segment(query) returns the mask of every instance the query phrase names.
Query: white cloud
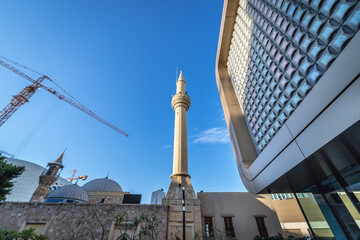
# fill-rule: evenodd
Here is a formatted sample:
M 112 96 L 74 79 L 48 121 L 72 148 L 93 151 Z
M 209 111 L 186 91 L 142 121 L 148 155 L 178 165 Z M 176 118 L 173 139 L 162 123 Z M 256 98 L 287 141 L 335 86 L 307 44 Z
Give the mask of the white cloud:
M 170 148 L 173 146 L 170 144 L 168 145 L 166 145 L 161 148 L 165 149 Z
M 216 128 L 212 128 L 202 131 L 194 136 L 193 135 L 194 140 L 193 143 L 202 143 L 209 144 L 226 143 L 230 142 L 228 130 L 227 128 L 214 127 Z

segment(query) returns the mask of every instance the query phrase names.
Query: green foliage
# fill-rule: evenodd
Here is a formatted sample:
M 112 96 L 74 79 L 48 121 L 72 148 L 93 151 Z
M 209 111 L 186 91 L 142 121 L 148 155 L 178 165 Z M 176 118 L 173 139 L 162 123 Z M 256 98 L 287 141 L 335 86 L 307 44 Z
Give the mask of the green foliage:
M 35 229 L 33 228 L 29 228 L 31 229 L 23 230 L 22 232 L 18 232 L 10 230 L 4 230 L 0 229 L 0 239 L 5 240 L 43 240 L 47 239 L 47 237 L 43 235 L 39 235 L 35 233 Z
M 146 239 L 157 240 L 159 235 L 165 224 L 157 215 L 158 215 L 156 211 L 153 211 L 151 214 L 143 213 L 136 215 L 132 218 L 129 217 L 127 211 L 121 212 L 115 216 L 114 220 L 116 226 L 118 230 L 120 230 L 121 235 L 126 234 L 129 239 Z M 139 232 L 137 232 L 137 227 L 140 226 Z
M 261 237 L 258 235 L 254 237 L 254 240 L 305 240 L 310 239 L 306 237 L 298 238 L 297 238 L 293 236 L 288 236 L 287 238 L 282 236 L 283 235 L 279 233 L 275 236 L 263 237 Z
M 181 240 L 180 235 L 181 232 L 180 231 L 177 227 L 176 229 L 176 232 L 175 233 L 171 233 L 171 240 Z
M 5 196 L 11 192 L 13 185 L 14 184 L 10 181 L 14 178 L 16 178 L 22 174 L 26 167 L 22 166 L 16 166 L 6 162 L 5 157 L 0 155 L 0 201 L 4 201 L 5 200 Z
M 147 236 L 151 238 L 156 236 L 157 234 L 157 230 L 161 222 L 160 218 L 159 220 L 155 213 L 151 214 L 151 215 L 143 213 L 141 213 L 139 217 L 138 217 L 143 224 L 143 226 L 140 231 L 140 236 Z
M 203 239 L 203 234 L 201 230 L 196 232 L 195 232 L 193 240 L 199 240 Z

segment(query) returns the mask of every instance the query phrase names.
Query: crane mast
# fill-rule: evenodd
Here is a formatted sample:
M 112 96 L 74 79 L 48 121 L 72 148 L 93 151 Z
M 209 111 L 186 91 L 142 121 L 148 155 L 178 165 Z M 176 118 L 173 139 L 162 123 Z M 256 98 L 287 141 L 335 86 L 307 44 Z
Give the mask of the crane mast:
M 2 126 L 13 114 L 18 108 L 24 104 L 29 101 L 29 100 L 34 94 L 38 88 L 41 88 L 52 94 L 76 108 L 92 117 L 111 128 L 124 135 L 128 137 L 128 134 L 119 128 L 112 124 L 108 122 L 99 116 L 94 113 L 78 101 L 76 100 L 74 101 L 60 93 L 42 84 L 43 80 L 47 79 L 53 83 L 55 82 L 45 75 L 36 80 L 33 79 L 27 75 L 4 61 L 0 59 L 0 65 L 1 65 L 17 74 L 31 82 L 32 84 L 24 88 L 18 95 L 14 96 L 10 103 L 2 110 L 0 112 L 0 126 Z

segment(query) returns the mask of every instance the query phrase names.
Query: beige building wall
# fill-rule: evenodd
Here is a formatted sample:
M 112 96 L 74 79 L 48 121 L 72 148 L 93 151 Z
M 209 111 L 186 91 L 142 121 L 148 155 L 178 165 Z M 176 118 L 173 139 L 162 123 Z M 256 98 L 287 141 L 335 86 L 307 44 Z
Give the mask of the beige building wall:
M 301 212 L 300 208 L 295 199 L 276 200 L 272 200 L 269 194 L 260 194 L 256 195 L 245 192 L 224 192 L 204 193 L 198 193 L 198 197 L 201 202 L 201 214 L 203 230 L 204 233 L 204 217 L 212 217 L 215 231 L 225 229 L 224 217 L 232 217 L 235 233 L 235 239 L 248 240 L 253 239 L 259 232 L 255 217 L 264 217 L 264 220 L 269 236 L 272 236 L 282 232 L 285 236 L 289 235 L 298 236 L 308 236 L 308 228 L 305 220 Z
M 224 221 L 224 217 L 232 217 L 235 233 L 235 239 L 248 240 L 252 240 L 255 236 L 260 234 L 256 223 L 255 217 L 264 217 L 266 227 L 269 235 L 275 235 L 282 232 L 281 226 L 276 214 L 269 206 L 269 200 L 266 195 L 255 195 L 244 192 L 235 192 L 237 193 L 229 192 L 217 192 L 215 193 L 198 193 L 198 196 L 201 202 L 201 209 L 202 221 L 204 221 L 204 217 L 212 217 L 213 221 L 214 229 L 224 230 L 225 226 Z
M 304 236 L 310 236 L 308 225 L 295 198 L 279 200 L 273 200 L 270 198 L 271 207 L 275 210 L 281 225 L 283 232 L 286 237 L 290 235 L 299 237 Z M 268 196 L 269 199 L 269 195 Z

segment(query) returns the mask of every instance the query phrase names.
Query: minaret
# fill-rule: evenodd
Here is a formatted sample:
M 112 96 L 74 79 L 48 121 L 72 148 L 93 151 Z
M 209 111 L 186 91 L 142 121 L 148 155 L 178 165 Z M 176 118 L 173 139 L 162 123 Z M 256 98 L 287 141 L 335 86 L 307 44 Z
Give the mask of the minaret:
M 175 126 L 174 141 L 173 164 L 173 173 L 170 178 L 177 176 L 190 177 L 188 173 L 188 167 L 187 134 L 187 111 L 190 106 L 190 98 L 187 94 L 186 89 L 186 83 L 181 70 L 178 80 L 176 84 L 177 87 L 176 92 L 172 99 L 172 106 L 175 112 Z
M 62 163 L 63 156 L 66 150 L 66 148 L 63 153 L 55 160 L 53 162 L 49 162 L 47 167 L 44 171 L 39 177 L 39 184 L 37 188 L 33 194 L 30 200 L 30 202 L 41 202 L 46 196 L 51 185 L 57 180 L 59 176 L 58 172 L 64 168 L 63 164 Z
M 201 231 L 201 225 L 200 202 L 195 193 L 190 180 L 190 176 L 188 172 L 188 155 L 187 132 L 187 110 L 189 109 L 191 101 L 186 91 L 186 83 L 184 79 L 182 71 L 181 70 L 176 86 L 176 94 L 172 98 L 172 106 L 175 112 L 174 150 L 173 155 L 173 172 L 171 176 L 171 182 L 166 196 L 163 200 L 163 204 L 170 205 L 169 212 L 168 239 L 171 239 L 171 234 L 179 231 L 178 227 L 181 226 L 183 221 L 181 213 L 183 209 L 183 186 L 185 189 L 185 197 L 186 235 L 186 239 L 191 239 L 194 237 L 193 233 Z

